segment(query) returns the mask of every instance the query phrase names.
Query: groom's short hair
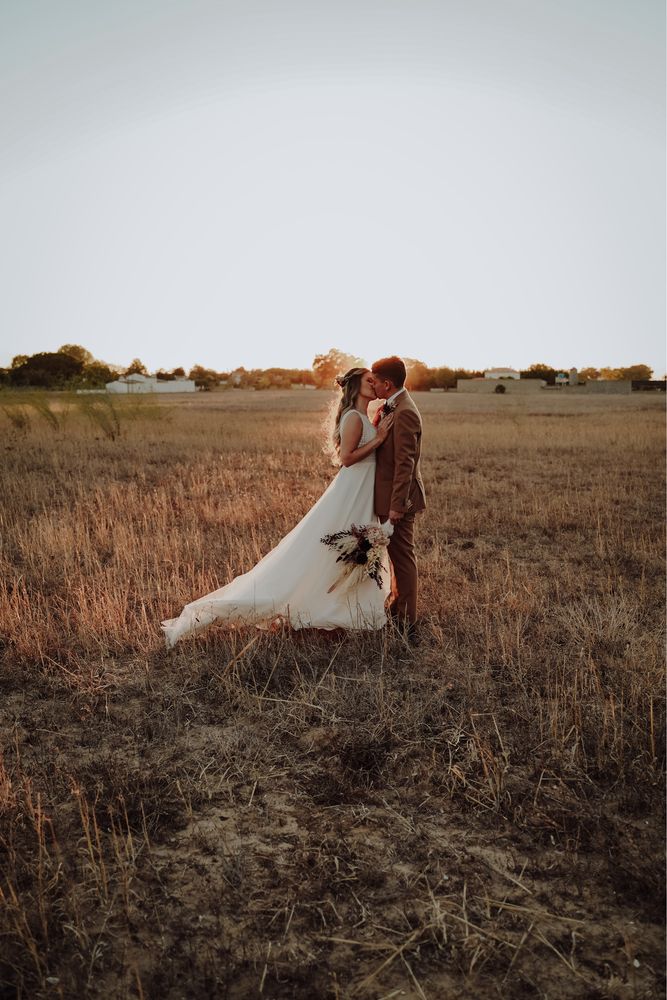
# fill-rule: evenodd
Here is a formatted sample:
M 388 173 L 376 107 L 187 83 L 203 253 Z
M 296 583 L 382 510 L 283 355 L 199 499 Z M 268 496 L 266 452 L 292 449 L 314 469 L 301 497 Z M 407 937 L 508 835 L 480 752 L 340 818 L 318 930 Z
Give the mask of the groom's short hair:
M 396 356 L 392 356 L 376 361 L 372 366 L 372 372 L 381 378 L 389 380 L 398 388 L 402 388 L 407 376 L 406 366 L 402 359 Z

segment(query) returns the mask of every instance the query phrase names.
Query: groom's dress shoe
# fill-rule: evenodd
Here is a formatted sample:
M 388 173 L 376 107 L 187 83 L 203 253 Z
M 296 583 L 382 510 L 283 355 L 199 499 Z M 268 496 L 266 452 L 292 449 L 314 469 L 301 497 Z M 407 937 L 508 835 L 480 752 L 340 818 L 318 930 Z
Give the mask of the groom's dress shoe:
M 390 610 L 389 614 L 392 622 L 401 635 L 407 643 L 413 646 L 419 646 L 422 640 L 420 625 L 416 622 L 410 622 L 403 616 L 395 614 Z
M 418 646 L 421 644 L 422 638 L 420 630 L 416 623 L 410 623 L 406 629 L 405 636 L 408 643 L 412 646 Z

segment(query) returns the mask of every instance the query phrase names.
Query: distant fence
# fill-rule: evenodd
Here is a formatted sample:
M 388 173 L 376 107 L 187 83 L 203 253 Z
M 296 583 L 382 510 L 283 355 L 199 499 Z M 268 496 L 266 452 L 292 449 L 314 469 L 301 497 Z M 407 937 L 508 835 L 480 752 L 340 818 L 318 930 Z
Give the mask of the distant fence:
M 502 386 L 506 393 L 517 394 L 528 394 L 540 391 L 547 383 L 542 379 L 524 379 L 504 378 L 498 379 L 474 378 L 472 379 L 458 379 L 456 385 L 457 392 L 478 393 L 495 393 L 497 386 Z
M 666 380 L 658 380 L 640 379 L 631 381 L 632 391 L 666 391 Z
M 548 386 L 544 380 L 527 378 L 518 380 L 509 378 L 491 379 L 474 378 L 472 379 L 458 379 L 456 386 L 457 392 L 476 393 L 490 393 L 498 391 L 500 386 L 504 392 L 515 394 L 527 394 L 546 389 L 552 392 L 558 392 L 568 394 L 629 394 L 633 391 L 666 391 L 666 380 L 650 380 L 646 379 L 634 380 L 623 379 L 591 380 L 575 385 L 566 384 L 553 386 Z
M 608 394 L 629 394 L 632 390 L 632 382 L 629 380 L 619 380 L 589 380 L 585 383 L 584 390 L 589 393 Z

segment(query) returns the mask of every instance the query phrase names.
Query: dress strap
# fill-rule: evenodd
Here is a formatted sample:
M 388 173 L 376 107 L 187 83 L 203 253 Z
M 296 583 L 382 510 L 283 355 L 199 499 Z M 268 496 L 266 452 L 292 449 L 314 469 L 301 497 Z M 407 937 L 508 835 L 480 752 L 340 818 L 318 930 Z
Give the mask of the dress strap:
M 342 428 L 343 424 L 348 416 L 354 413 L 356 413 L 361 419 L 363 415 L 358 411 L 352 408 L 345 411 L 341 417 L 339 425 L 339 429 Z M 362 422 L 363 425 L 363 419 Z

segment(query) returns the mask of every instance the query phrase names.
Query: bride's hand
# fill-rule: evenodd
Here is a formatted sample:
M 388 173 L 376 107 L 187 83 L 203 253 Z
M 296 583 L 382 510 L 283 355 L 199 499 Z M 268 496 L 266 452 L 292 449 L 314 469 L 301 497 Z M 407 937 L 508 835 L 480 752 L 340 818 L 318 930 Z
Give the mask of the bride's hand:
M 383 417 L 382 418 L 377 426 L 377 438 L 379 439 L 379 443 L 384 443 L 391 429 L 394 419 L 394 414 L 390 413 Z

